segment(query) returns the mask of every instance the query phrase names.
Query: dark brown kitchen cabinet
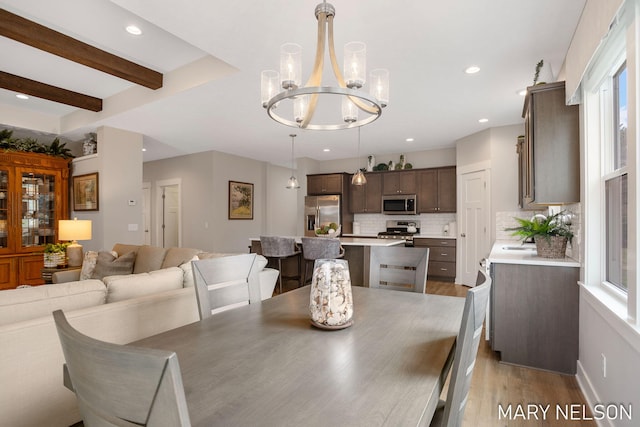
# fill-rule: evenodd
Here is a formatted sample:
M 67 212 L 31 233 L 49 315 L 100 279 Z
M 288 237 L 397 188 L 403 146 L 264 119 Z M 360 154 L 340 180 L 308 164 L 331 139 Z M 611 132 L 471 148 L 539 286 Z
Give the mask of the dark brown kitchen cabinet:
M 565 82 L 554 83 L 537 85 L 528 88 L 523 111 L 525 121 L 524 162 L 524 186 L 523 205 L 531 204 L 548 205 L 575 203 L 580 201 L 579 117 L 579 107 L 575 105 L 567 106 L 565 99 Z
M 337 194 L 343 194 L 344 184 L 348 175 L 343 173 L 335 173 L 331 174 L 325 174 L 307 175 L 307 194 L 310 195 Z
M 391 171 L 383 173 L 383 195 L 408 194 L 417 194 L 417 184 L 416 171 L 410 170 L 401 170 L 399 171 Z
M 418 213 L 455 213 L 457 208 L 456 200 L 456 187 L 457 183 L 456 176 L 456 167 L 447 167 L 418 170 L 418 194 L 417 198 L 418 206 Z
M 413 242 L 415 247 L 429 247 L 429 258 L 427 276 L 428 280 L 436 280 L 454 282 L 456 274 L 456 239 L 446 239 L 430 238 L 414 237 Z
M 350 212 L 355 213 L 382 213 L 382 173 L 366 173 L 367 184 L 360 186 L 350 185 L 350 193 L 349 204 Z
M 503 362 L 570 374 L 576 374 L 578 354 L 579 302 L 579 267 L 572 267 L 491 263 L 492 286 L 491 291 L 490 333 L 492 350 L 499 352 Z

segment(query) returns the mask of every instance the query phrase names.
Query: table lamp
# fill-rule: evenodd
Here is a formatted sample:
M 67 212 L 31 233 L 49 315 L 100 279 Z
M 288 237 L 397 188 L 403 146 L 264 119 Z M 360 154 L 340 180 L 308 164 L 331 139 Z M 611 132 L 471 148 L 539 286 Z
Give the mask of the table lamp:
M 76 217 L 72 220 L 60 220 L 58 223 L 58 240 L 71 241 L 71 244 L 67 247 L 68 267 L 74 267 L 81 266 L 83 261 L 83 247 L 76 240 L 90 240 L 92 236 L 91 233 L 91 220 L 79 220 Z

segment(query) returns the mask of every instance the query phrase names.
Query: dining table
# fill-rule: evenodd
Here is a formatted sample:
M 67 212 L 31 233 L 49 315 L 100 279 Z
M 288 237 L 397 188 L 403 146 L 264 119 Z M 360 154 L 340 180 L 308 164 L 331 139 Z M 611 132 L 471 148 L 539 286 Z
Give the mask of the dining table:
M 309 304 L 310 286 L 305 286 L 261 302 L 229 310 L 197 322 L 131 343 L 136 346 L 174 351 L 178 357 L 192 426 L 413 426 L 428 425 L 434 413 L 453 357 L 456 338 L 460 327 L 465 298 L 358 287 L 352 287 L 354 311 L 352 326 L 337 330 L 321 329 L 310 324 Z

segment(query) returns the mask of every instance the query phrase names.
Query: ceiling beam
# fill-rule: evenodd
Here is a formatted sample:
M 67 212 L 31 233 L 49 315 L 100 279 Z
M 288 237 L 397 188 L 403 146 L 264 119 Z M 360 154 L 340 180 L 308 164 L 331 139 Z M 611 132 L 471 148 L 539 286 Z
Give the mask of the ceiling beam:
M 9 90 L 60 103 L 73 106 L 91 111 L 98 112 L 102 110 L 102 99 L 71 91 L 4 72 L 0 71 L 0 88 Z
M 81 64 L 154 90 L 162 87 L 163 74 L 142 66 L 73 38 L 34 22 L 14 14 L 4 9 L 0 9 L 0 35 Z

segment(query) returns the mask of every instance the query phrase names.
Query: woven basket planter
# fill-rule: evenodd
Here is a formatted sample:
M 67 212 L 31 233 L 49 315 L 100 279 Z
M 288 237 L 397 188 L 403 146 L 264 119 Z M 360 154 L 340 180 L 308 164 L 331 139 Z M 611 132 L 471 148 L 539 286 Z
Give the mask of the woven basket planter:
M 44 253 L 44 267 L 51 268 L 56 267 L 59 265 L 64 265 L 65 257 L 65 253 L 59 252 L 55 252 L 51 253 Z
M 564 236 L 554 236 L 540 237 L 542 236 L 535 238 L 535 242 L 538 256 L 545 258 L 564 258 L 566 253 L 566 249 L 568 238 Z

